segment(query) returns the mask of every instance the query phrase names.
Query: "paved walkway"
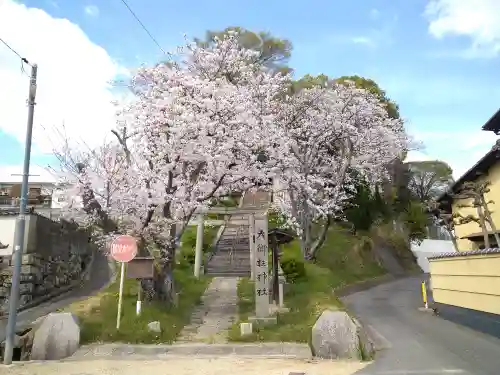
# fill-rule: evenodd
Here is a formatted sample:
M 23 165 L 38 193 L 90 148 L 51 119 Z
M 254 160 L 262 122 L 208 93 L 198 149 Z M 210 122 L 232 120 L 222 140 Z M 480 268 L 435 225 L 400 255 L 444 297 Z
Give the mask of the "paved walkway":
M 192 355 L 191 357 L 175 358 L 164 360 L 153 360 L 149 359 L 135 360 L 126 359 L 122 360 L 105 360 L 57 362 L 53 361 L 46 362 L 17 364 L 12 366 L 0 367 L 0 375 L 52 375 L 58 373 L 69 375 L 135 375 L 139 373 L 154 375 L 174 374 L 179 375 L 232 375 L 236 373 L 240 375 L 287 375 L 291 373 L 304 373 L 308 375 L 349 375 L 364 367 L 365 363 L 350 362 L 311 361 L 307 360 L 277 358 L 273 359 L 251 358 L 243 358 L 236 356 L 213 358 L 201 358 Z
M 237 292 L 238 278 L 234 277 L 215 277 L 203 295 L 201 304 L 196 308 L 191 317 L 191 323 L 183 329 L 177 342 L 195 342 L 218 343 L 223 343 L 227 341 L 227 331 L 238 318 L 238 299 Z

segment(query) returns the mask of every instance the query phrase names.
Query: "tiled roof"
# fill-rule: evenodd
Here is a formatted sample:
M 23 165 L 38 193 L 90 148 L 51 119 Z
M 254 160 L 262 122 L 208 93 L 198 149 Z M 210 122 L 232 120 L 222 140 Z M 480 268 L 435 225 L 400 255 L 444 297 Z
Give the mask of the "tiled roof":
M 448 190 L 437 199 L 438 202 L 443 202 L 451 199 L 451 194 L 455 193 L 462 184 L 467 181 L 474 181 L 476 178 L 489 170 L 489 168 L 498 162 L 500 158 L 500 140 L 497 140 L 495 144 L 488 153 L 487 153 L 472 167 L 453 184 Z
M 499 110 L 483 125 L 482 130 L 488 131 L 492 131 L 496 134 L 500 134 L 500 110 Z
M 453 252 L 445 253 L 429 257 L 428 258 L 429 260 L 436 259 L 448 258 L 459 257 L 468 256 L 483 255 L 496 254 L 500 254 L 500 248 L 488 248 L 488 249 L 460 252 Z

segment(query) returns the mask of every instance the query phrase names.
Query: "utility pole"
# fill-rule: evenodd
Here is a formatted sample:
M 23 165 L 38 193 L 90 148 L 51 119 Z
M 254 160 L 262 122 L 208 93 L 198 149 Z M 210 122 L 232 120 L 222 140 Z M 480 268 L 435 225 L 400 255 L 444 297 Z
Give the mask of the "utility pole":
M 11 364 L 13 354 L 18 302 L 19 297 L 20 277 L 24 244 L 26 216 L 28 189 L 28 183 L 30 163 L 33 125 L 35 101 L 37 84 L 36 85 L 37 75 L 37 65 L 32 65 L 29 90 L 28 103 L 28 115 L 23 172 L 22 177 L 21 197 L 20 202 L 19 215 L 16 222 L 13 246 L 13 262 L 14 266 L 11 283 L 11 290 L 9 302 L 9 311 L 7 328 L 6 333 L 6 342 L 4 354 L 4 364 L 7 365 Z

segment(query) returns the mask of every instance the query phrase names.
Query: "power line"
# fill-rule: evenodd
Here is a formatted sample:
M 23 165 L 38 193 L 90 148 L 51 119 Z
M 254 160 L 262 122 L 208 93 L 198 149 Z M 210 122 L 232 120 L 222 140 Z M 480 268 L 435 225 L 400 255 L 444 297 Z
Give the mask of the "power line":
M 151 39 L 158 47 L 163 53 L 163 54 L 167 54 L 163 48 L 160 45 L 156 39 L 147 28 L 135 13 L 128 4 L 126 0 L 121 0 L 121 1 L 141 26 Z
M 3 39 L 0 36 L 0 42 L 1 42 L 10 50 L 21 59 L 21 61 L 31 66 L 31 65 L 27 59 L 23 57 L 13 48 Z

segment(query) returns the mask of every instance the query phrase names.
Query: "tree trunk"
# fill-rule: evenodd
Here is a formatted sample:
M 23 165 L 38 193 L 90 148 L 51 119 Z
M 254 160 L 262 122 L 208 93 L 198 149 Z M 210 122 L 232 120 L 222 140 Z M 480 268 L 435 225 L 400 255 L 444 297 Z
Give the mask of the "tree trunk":
M 306 258 L 308 260 L 315 260 L 316 254 L 317 252 L 325 242 L 327 235 L 329 227 L 330 228 L 332 221 L 330 216 L 327 216 L 325 223 L 324 223 L 319 236 L 313 246 L 311 246 L 311 249 Z
M 488 232 L 487 228 L 485 224 L 485 218 L 483 212 L 483 211 L 480 205 L 478 205 L 477 208 L 479 223 L 483 233 L 485 247 L 486 249 L 490 248 L 490 245 Z
M 176 225 L 171 225 L 169 232 L 169 239 L 166 245 L 160 248 L 160 256 L 155 266 L 154 275 L 152 279 L 145 279 L 141 281 L 141 285 L 144 292 L 145 299 L 148 301 L 155 301 L 166 302 L 166 305 L 171 306 L 177 306 L 177 296 L 175 288 L 175 284 L 173 275 L 173 271 L 175 266 L 176 242 Z
M 455 251 L 459 251 L 458 248 L 457 240 L 453 232 L 452 231 L 448 231 L 450 234 L 451 240 L 453 245 L 455 249 Z
M 483 204 L 484 208 L 484 215 L 492 230 L 495 238 L 496 243 L 496 247 L 500 247 L 500 237 L 498 233 L 497 234 L 497 229 L 492 218 L 491 213 L 488 207 L 488 205 L 485 198 L 483 196 L 481 199 L 481 203 Z

